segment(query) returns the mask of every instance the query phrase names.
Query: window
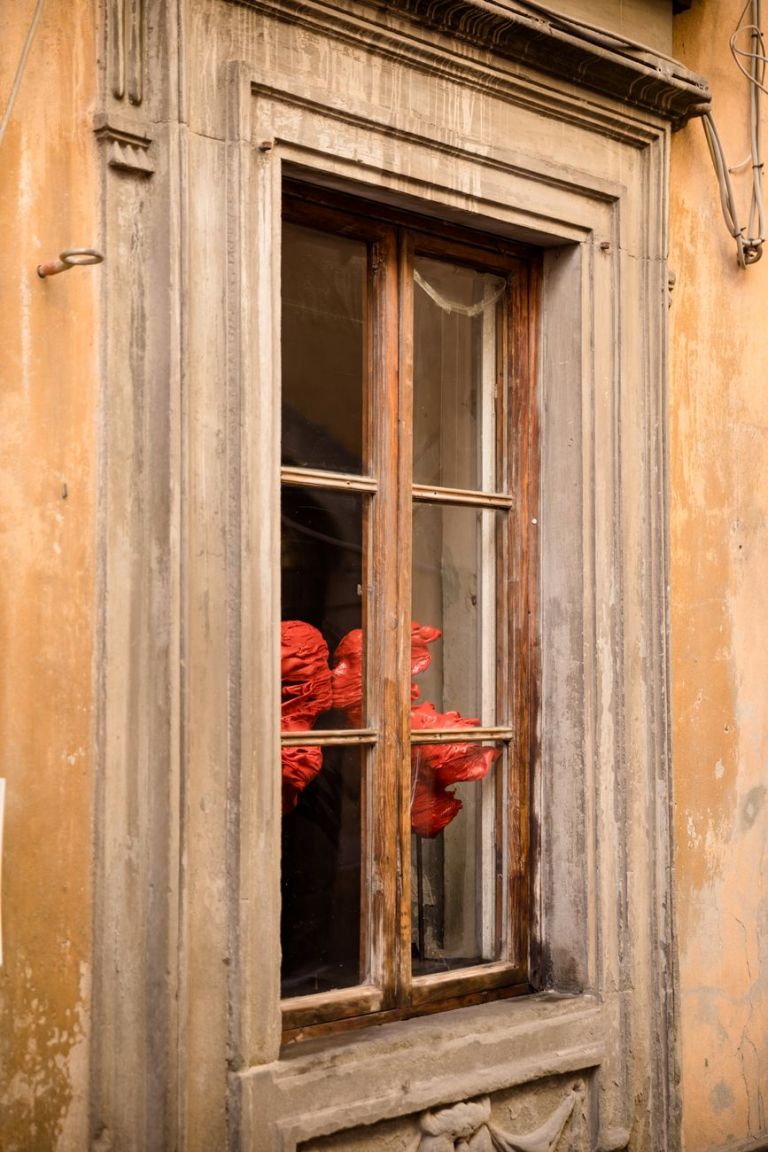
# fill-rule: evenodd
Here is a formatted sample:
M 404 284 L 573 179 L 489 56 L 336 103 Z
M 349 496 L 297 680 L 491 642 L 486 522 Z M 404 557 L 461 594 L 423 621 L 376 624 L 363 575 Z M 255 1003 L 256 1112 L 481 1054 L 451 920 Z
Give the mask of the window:
M 536 741 L 536 413 L 532 369 L 535 257 L 524 247 L 297 184 L 287 184 L 284 198 L 282 268 L 282 984 L 285 1038 L 362 1019 L 388 1019 L 528 991 L 529 852 L 528 795 Z

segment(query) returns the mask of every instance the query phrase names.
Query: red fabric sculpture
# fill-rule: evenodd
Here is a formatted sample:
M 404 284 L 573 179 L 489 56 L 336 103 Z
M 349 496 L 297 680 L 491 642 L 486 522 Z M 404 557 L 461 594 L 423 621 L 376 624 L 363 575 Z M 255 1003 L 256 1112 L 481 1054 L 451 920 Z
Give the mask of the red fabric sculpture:
M 281 674 L 284 702 L 287 689 L 300 689 L 304 691 L 290 691 L 287 697 L 293 700 L 303 699 L 304 707 L 294 709 L 293 718 L 298 722 L 290 727 L 298 728 L 304 719 L 309 727 L 321 712 L 329 709 L 332 704 L 330 673 L 328 666 L 328 647 L 320 632 L 313 626 L 301 621 L 284 621 L 281 626 Z
M 333 668 L 328 667 L 329 653 L 325 640 L 316 628 L 299 620 L 282 623 L 282 731 L 309 731 L 320 714 L 332 707 L 343 712 L 351 727 L 362 728 L 363 634 L 361 629 L 350 630 L 335 648 Z M 463 803 L 448 789 L 457 782 L 482 780 L 500 754 L 501 750 L 472 743 L 418 745 L 412 752 L 411 822 L 414 833 L 431 838 L 437 836 L 460 812 Z M 285 747 L 282 752 L 283 813 L 290 812 L 296 805 L 300 792 L 322 769 L 322 748 L 314 746 Z M 480 720 L 461 716 L 460 712 L 439 713 L 431 702 L 415 703 L 411 710 L 411 729 L 476 727 Z M 428 647 L 442 635 L 439 629 L 413 622 L 411 626 L 411 676 L 425 672 L 432 661 Z M 411 683 L 411 700 L 420 698 L 419 686 Z
M 300 792 L 322 769 L 322 748 L 317 746 L 289 746 L 283 748 L 281 757 L 282 773 L 282 811 L 284 815 L 293 810 L 296 806 Z
M 334 652 L 334 664 L 331 671 L 333 694 L 333 706 L 343 712 L 352 727 L 362 727 L 362 687 L 363 635 L 361 629 L 354 629 L 344 636 Z M 411 676 L 424 672 L 431 662 L 431 656 L 426 646 L 442 636 L 439 629 L 413 622 L 411 626 Z M 420 693 L 417 685 L 411 684 L 411 699 L 417 699 Z
M 334 654 L 334 664 L 330 672 L 333 702 L 333 707 L 345 713 L 351 727 L 357 728 L 362 727 L 362 666 L 363 658 L 362 629 L 354 629 L 347 633 L 336 648 Z
M 415 780 L 412 788 L 410 813 L 412 831 L 418 835 L 428 838 L 434 838 L 451 822 L 463 807 L 462 802 L 449 791 L 419 777 L 417 767 Z M 412 773 L 414 761 L 418 759 L 418 750 L 414 750 L 412 757 Z
M 310 729 L 319 715 L 332 707 L 331 675 L 328 666 L 328 647 L 320 632 L 312 626 L 302 621 L 284 621 L 281 626 L 281 673 L 282 687 L 281 726 L 283 731 L 302 731 Z M 282 809 L 284 814 L 291 811 L 296 805 L 299 793 L 319 772 L 322 766 L 322 750 L 318 747 L 283 747 L 281 759 L 283 787 Z
M 411 763 L 412 785 L 411 819 L 413 832 L 431 838 L 437 836 L 455 817 L 462 808 L 462 803 L 447 787 L 452 784 L 483 779 L 500 754 L 500 749 L 473 743 L 435 743 L 413 747 Z M 439 713 L 429 701 L 411 708 L 411 729 L 416 730 L 430 728 L 475 727 L 479 725 L 479 719 L 464 717 L 458 712 Z
M 433 627 L 412 622 L 411 627 L 411 675 L 417 675 L 427 669 L 431 663 L 431 654 L 426 646 L 432 643 L 442 635 L 440 630 Z
M 421 755 L 422 765 L 443 786 L 465 781 L 475 781 L 483 778 L 501 753 L 499 749 L 474 743 L 419 745 L 418 750 Z M 433 728 L 477 727 L 480 722 L 478 718 L 467 718 L 455 711 L 442 714 L 437 712 L 431 703 L 425 702 L 411 709 L 411 730 Z

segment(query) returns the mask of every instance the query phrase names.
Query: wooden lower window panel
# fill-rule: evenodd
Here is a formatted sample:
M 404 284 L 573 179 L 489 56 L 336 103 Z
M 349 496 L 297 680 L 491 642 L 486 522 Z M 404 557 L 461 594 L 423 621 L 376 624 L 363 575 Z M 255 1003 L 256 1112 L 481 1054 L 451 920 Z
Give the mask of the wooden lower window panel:
M 367 984 L 350 989 L 288 999 L 282 1002 L 284 1034 L 296 1040 L 299 1034 L 314 1034 L 319 1026 L 327 1033 L 343 1029 L 350 1020 L 357 1018 L 363 1023 L 405 1018 L 422 1013 L 465 1004 L 481 1002 L 490 995 L 521 994 L 521 990 L 529 991 L 525 973 L 511 964 L 504 962 L 477 966 L 458 972 L 454 971 L 439 975 L 414 978 L 407 1004 L 395 1009 L 385 1010 L 383 991 Z
M 463 1000 L 465 996 L 501 988 L 510 985 L 520 985 L 526 980 L 526 974 L 511 964 L 502 962 L 497 964 L 479 965 L 473 968 L 448 972 L 435 976 L 413 978 L 410 1001 L 412 1009 L 417 1010 L 428 1004 L 438 1004 L 459 997 Z
M 336 1036 L 366 1028 L 467 1007 L 471 1007 L 530 995 L 536 991 L 524 978 L 522 981 L 496 988 L 481 989 L 470 992 L 466 991 L 457 996 L 432 1002 L 425 1001 L 418 1009 L 403 1008 L 306 1025 L 292 1025 L 285 1014 L 282 1038 L 283 1046 L 332 1036 Z
M 282 1001 L 283 1027 L 288 1030 L 304 1029 L 330 1021 L 340 1021 L 352 1017 L 367 1017 L 383 1010 L 384 994 L 381 989 L 368 985 L 362 985 L 354 988 L 286 999 Z

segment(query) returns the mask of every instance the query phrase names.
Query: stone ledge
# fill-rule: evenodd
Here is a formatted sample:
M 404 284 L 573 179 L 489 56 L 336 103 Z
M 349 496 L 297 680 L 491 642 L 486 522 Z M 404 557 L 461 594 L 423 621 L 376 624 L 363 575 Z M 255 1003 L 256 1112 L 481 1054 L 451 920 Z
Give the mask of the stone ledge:
M 360 1125 L 378 1122 L 563 1075 L 590 1072 L 603 1064 L 606 1054 L 604 1007 L 591 996 L 564 996 L 544 993 L 520 1000 L 506 1001 L 389 1025 L 289 1048 L 280 1060 L 241 1072 L 235 1078 L 247 1148 L 276 1147 L 291 1151 L 309 1138 Z M 269 1133 L 277 1134 L 277 1144 L 271 1144 Z

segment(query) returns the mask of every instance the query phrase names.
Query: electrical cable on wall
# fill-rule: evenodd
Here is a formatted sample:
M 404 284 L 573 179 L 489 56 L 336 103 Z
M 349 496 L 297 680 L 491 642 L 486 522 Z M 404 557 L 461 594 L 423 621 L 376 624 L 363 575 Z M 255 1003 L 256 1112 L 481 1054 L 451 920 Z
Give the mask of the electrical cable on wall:
M 5 112 L 0 123 L 0 142 L 1 144 L 15 102 L 24 72 L 44 0 L 37 0 L 15 75 Z
M 761 259 L 765 238 L 765 209 L 762 185 L 762 163 L 760 145 L 761 117 L 760 101 L 762 93 L 768 92 L 764 83 L 768 61 L 761 25 L 761 0 L 747 0 L 736 29 L 730 38 L 730 47 L 735 63 L 750 83 L 750 155 L 743 163 L 729 168 L 721 141 L 711 114 L 704 113 L 702 122 L 717 177 L 724 220 L 729 231 L 736 241 L 738 264 L 745 268 Z M 740 224 L 731 175 L 741 171 L 748 167 L 752 170 L 752 189 L 748 220 L 746 228 Z M 739 46 L 746 35 L 750 48 Z M 751 18 L 749 22 L 744 22 L 749 10 Z

